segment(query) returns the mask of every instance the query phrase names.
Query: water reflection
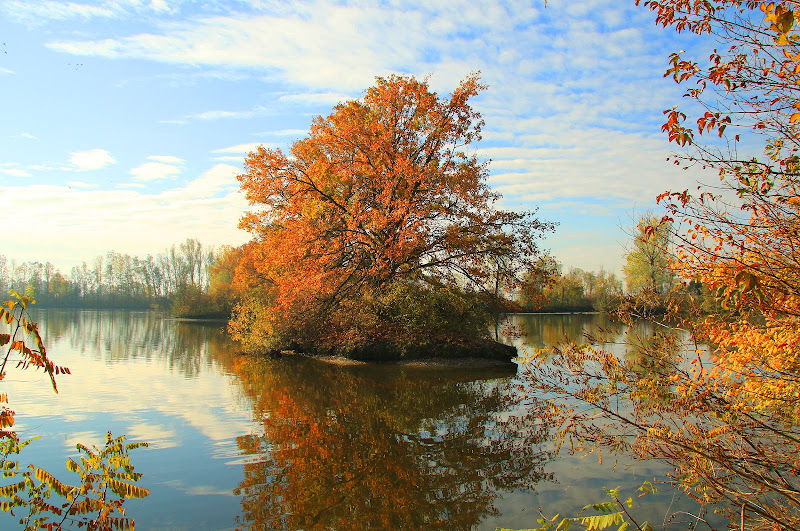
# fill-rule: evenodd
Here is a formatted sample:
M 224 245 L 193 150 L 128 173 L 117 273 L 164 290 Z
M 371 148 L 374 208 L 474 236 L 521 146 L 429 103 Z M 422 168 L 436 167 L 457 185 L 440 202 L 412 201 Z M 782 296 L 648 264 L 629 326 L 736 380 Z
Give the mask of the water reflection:
M 659 325 L 649 321 L 638 321 L 632 327 L 613 322 L 604 314 L 519 314 L 512 317 L 512 323 L 522 330 L 523 334 L 517 342 L 522 353 L 529 353 L 533 349 L 547 348 L 567 342 L 595 344 L 609 350 L 634 362 L 646 363 L 642 356 L 650 356 L 654 351 L 672 355 L 696 347 L 687 343 L 690 338 L 686 331 Z
M 234 368 L 252 403 L 254 414 L 260 426 L 259 432 L 237 438 L 239 447 L 248 458 L 243 465 L 244 477 L 235 492 L 242 497 L 242 513 L 237 523 L 261 529 L 419 529 L 472 529 L 487 516 L 498 514 L 493 504 L 501 492 L 530 488 L 547 475 L 541 469 L 550 457 L 539 445 L 547 439 L 547 428 L 529 419 L 518 418 L 509 413 L 516 404 L 509 377 L 489 379 L 477 372 L 382 366 L 332 366 L 306 359 L 263 360 L 241 357 Z
M 153 492 L 146 500 L 131 502 L 131 514 L 141 529 L 232 529 L 236 526 L 258 529 L 493 529 L 497 526 L 526 529 L 535 523 L 536 506 L 563 513 L 576 513 L 587 500 L 597 500 L 601 487 L 623 486 L 628 493 L 657 472 L 638 468 L 636 477 L 615 476 L 610 466 L 567 458 L 547 461 L 547 432 L 520 402 L 520 376 L 486 371 L 375 366 L 335 367 L 304 359 L 260 360 L 240 356 L 220 324 L 177 323 L 148 312 L 46 310 L 38 313 L 51 357 L 72 369 L 73 374 L 60 377 L 58 396 L 43 383 L 36 383 L 39 373 L 15 373 L 3 382 L 27 436 L 42 435 L 31 450 L 37 464 L 58 472 L 77 441 L 98 443 L 107 429 L 155 444 L 135 456 L 137 469 L 145 473 L 144 485 Z M 524 316 L 529 349 L 569 338 L 579 342 L 596 325 L 608 324 L 599 316 Z M 661 516 L 670 502 L 647 497 L 643 503 L 655 503 L 649 514 Z M 544 470 L 556 474 L 558 482 L 544 481 Z
M 148 361 L 154 359 L 165 360 L 170 370 L 176 370 L 191 379 L 199 374 L 202 364 L 210 358 L 226 358 L 226 362 L 237 349 L 224 332 L 224 323 L 207 324 L 177 322 L 166 318 L 159 312 L 112 310 L 52 310 L 33 312 L 48 342 L 52 344 L 66 344 L 71 349 L 90 353 L 95 358 L 111 364 L 130 361 Z
M 521 338 L 521 345 L 537 349 L 544 348 L 567 341 L 585 342 L 587 337 L 592 337 L 603 331 L 612 331 L 617 329 L 607 316 L 598 314 L 519 314 L 512 317 L 512 322 L 520 328 L 523 334 Z
M 638 321 L 630 325 L 615 324 L 604 315 L 526 314 L 513 316 L 512 322 L 529 333 L 527 337 L 520 338 L 517 343 L 523 357 L 537 349 L 547 348 L 562 343 L 588 344 L 625 360 L 639 377 L 651 379 L 647 394 L 641 400 L 652 400 L 654 405 L 670 399 L 670 373 L 676 365 L 688 366 L 695 357 L 697 350 L 706 351 L 706 347 L 693 341 L 688 331 L 663 322 Z M 603 500 L 603 488 L 620 487 L 625 496 L 633 494 L 643 481 L 669 477 L 675 470 L 667 462 L 656 460 L 639 460 L 625 453 L 605 455 L 605 464 L 594 454 L 583 460 L 563 450 L 546 469 L 553 472 L 560 485 L 543 485 L 529 504 L 545 507 L 547 514 L 576 514 L 586 502 Z M 713 513 L 713 507 L 702 507 L 680 491 L 657 481 L 659 492 L 640 499 L 634 498 L 633 513 L 639 521 L 663 522 L 663 529 L 684 529 L 698 527 L 698 520 L 691 515 L 701 514 L 710 529 L 724 529 L 726 524 L 725 519 Z M 518 390 L 531 396 L 531 408 L 550 408 L 531 387 L 532 376 L 522 366 Z M 502 527 L 529 528 L 532 521 L 508 510 L 509 520 L 501 523 Z M 632 412 L 632 403 L 625 401 L 614 402 L 616 413 L 624 415 Z M 579 410 L 587 405 L 576 399 L 572 404 Z M 596 425 L 605 425 L 603 417 L 595 417 Z M 707 353 L 700 358 L 707 360 Z

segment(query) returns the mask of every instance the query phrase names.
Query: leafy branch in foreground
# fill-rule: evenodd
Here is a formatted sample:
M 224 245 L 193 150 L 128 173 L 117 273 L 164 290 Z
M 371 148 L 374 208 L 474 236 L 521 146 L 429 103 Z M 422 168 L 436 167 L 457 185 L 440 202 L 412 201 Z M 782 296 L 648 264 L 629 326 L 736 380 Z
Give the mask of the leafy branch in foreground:
M 42 529 L 60 529 L 73 526 L 93 531 L 108 531 L 116 529 L 134 529 L 134 521 L 126 517 L 123 504 L 126 499 L 141 498 L 149 495 L 149 491 L 133 484 L 141 478 L 130 461 L 129 451 L 141 447 L 146 447 L 148 442 L 125 443 L 125 436 L 114 437 L 108 432 L 104 449 L 77 444 L 79 459 L 68 459 L 66 465 L 68 470 L 81 476 L 79 485 L 64 484 L 47 471 L 32 464 L 23 467 L 16 456 L 36 438 L 22 441 L 12 429 L 15 413 L 6 406 L 9 398 L 3 393 L 0 398 L 0 475 L 3 484 L 0 488 L 0 510 L 19 518 L 18 523 L 27 530 Z M 5 369 L 9 362 L 13 363 L 12 354 L 19 355 L 15 367 L 41 369 L 49 375 L 53 389 L 57 392 L 55 376 L 59 374 L 69 374 L 69 369 L 54 364 L 48 357 L 36 323 L 28 315 L 28 305 L 36 303 L 30 288 L 24 296 L 12 290 L 13 299 L 0 304 L 0 322 L 8 326 L 8 333 L 0 333 L 0 345 L 6 349 L 0 369 L 0 381 L 5 377 Z M 53 494 L 63 500 L 55 502 L 49 501 Z
M 653 526 L 645 520 L 641 525 L 637 522 L 627 509 L 633 508 L 633 498 L 629 497 L 623 501 L 619 497 L 619 487 L 610 490 L 604 489 L 611 501 L 585 505 L 576 517 L 560 518 L 560 513 L 549 519 L 543 516 L 536 521 L 542 525 L 538 527 L 520 531 L 569 531 L 573 524 L 578 524 L 588 531 L 599 531 L 616 526 L 617 531 L 635 530 L 640 531 L 654 531 Z M 645 481 L 637 490 L 640 492 L 639 497 L 656 492 L 656 488 L 649 481 Z M 584 515 L 585 512 L 591 510 L 598 514 Z M 498 528 L 497 531 L 514 531 L 514 530 Z
M 528 365 L 529 379 L 538 395 L 554 399 L 543 409 L 576 450 L 631 453 L 641 459 L 658 459 L 671 465 L 674 482 L 701 503 L 717 508 L 729 517 L 731 528 L 759 530 L 800 530 L 800 238 L 800 98 L 797 89 L 800 78 L 800 0 L 762 2 L 755 0 L 636 0 L 655 14 L 658 25 L 708 37 L 721 47 L 704 64 L 673 53 L 666 74 L 687 87 L 685 96 L 706 110 L 693 126 L 677 108 L 665 111 L 664 132 L 687 152 L 675 162 L 716 169 L 721 184 L 663 193 L 657 199 L 666 207 L 666 215 L 643 229 L 651 235 L 665 229 L 672 235 L 671 267 L 682 280 L 701 287 L 714 298 L 710 315 L 684 289 L 671 293 L 664 306 L 672 314 L 644 336 L 629 344 L 624 355 L 598 343 L 565 346 Z M 739 134 L 728 136 L 731 131 L 764 138 L 764 157 L 740 156 L 750 142 L 739 144 Z M 700 135 L 711 133 L 723 139 L 700 144 Z M 633 331 L 637 325 L 634 310 L 624 316 Z

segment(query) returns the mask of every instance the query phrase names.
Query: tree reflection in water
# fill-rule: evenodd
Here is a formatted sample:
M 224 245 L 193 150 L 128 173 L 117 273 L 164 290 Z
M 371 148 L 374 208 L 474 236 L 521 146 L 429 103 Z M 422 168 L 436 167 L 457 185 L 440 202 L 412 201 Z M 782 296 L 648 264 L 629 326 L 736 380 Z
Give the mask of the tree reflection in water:
M 522 345 L 537 348 L 547 348 L 567 341 L 586 342 L 587 336 L 596 336 L 599 332 L 609 330 L 614 337 L 613 331 L 619 328 L 612 323 L 605 315 L 595 314 L 518 314 L 513 317 L 514 324 L 520 328 L 523 334 L 521 338 Z
M 471 529 L 487 516 L 498 514 L 492 503 L 504 491 L 531 488 L 547 476 L 541 469 L 551 456 L 542 449 L 549 430 L 536 420 L 513 415 L 517 403 L 508 373 L 487 379 L 486 370 L 416 368 L 391 366 L 333 366 L 301 357 L 269 360 L 242 357 L 233 363 L 247 396 L 252 400 L 255 419 L 264 432 L 238 437 L 238 446 L 246 458 L 243 479 L 234 493 L 242 497 L 242 511 L 238 524 L 259 529 Z

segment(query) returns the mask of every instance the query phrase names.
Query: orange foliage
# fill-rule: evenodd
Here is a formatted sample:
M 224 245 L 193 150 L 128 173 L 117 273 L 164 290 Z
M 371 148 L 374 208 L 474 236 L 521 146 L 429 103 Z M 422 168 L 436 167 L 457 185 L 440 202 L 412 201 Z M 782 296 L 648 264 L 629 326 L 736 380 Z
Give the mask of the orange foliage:
M 800 79 L 800 39 L 792 32 L 800 3 L 796 0 L 765 2 L 756 0 L 635 0 L 656 14 L 656 22 L 663 26 L 700 35 L 709 34 L 717 38 L 725 48 L 711 52 L 707 66 L 683 57 L 683 51 L 671 54 L 670 66 L 664 75 L 679 83 L 695 83 L 686 90 L 686 97 L 699 101 L 705 110 L 696 119 L 696 127 L 682 125 L 688 116 L 675 108 L 664 110 L 667 120 L 662 128 L 670 139 L 681 146 L 694 145 L 693 160 L 706 165 L 731 167 L 749 162 L 749 158 L 739 159 L 735 151 L 726 153 L 696 143 L 695 132 L 699 135 L 714 133 L 734 144 L 740 141 L 740 134 L 726 135 L 726 131 L 747 126 L 760 133 L 786 139 L 797 138 L 793 132 L 795 122 L 800 118 L 800 108 L 795 89 Z
M 236 439 L 243 456 L 243 478 L 234 492 L 242 498 L 241 528 L 278 529 L 473 529 L 496 510 L 493 505 L 503 491 L 531 487 L 547 476 L 542 469 L 549 456 L 542 448 L 548 433 L 547 426 L 507 415 L 523 399 L 511 390 L 508 377 L 482 381 L 488 371 L 405 369 L 396 367 L 334 366 L 303 358 L 275 360 L 240 356 L 236 359 L 233 366 L 261 426 L 253 433 Z
M 716 131 L 721 137 L 729 124 L 750 126 L 756 133 L 767 135 L 766 160 L 739 159 L 734 151 L 723 154 L 698 145 L 689 162 L 696 160 L 719 170 L 724 189 L 719 193 L 664 193 L 658 198 L 669 211 L 662 221 L 675 223 L 677 261 L 673 266 L 686 280 L 695 280 L 711 291 L 732 315 L 716 315 L 693 321 L 697 337 L 716 346 L 715 364 L 710 375 L 739 409 L 780 410 L 795 418 L 800 418 L 800 389 L 794 377 L 799 368 L 794 330 L 800 317 L 800 264 L 798 226 L 800 183 L 798 179 L 798 163 L 800 99 L 795 89 L 800 82 L 800 38 L 793 31 L 800 1 L 763 2 L 738 0 L 697 1 L 651 0 L 643 3 L 657 14 L 657 23 L 700 34 L 709 33 L 727 37 L 731 45 L 724 55 L 715 50 L 706 69 L 673 53 L 669 74 L 679 83 L 696 82 L 686 95 L 705 104 L 707 111 L 697 119 L 697 133 Z M 708 88 L 718 91 L 714 99 L 706 96 Z
M 740 529 L 800 529 L 800 199 L 799 138 L 800 36 L 792 32 L 800 7 L 797 1 L 762 2 L 738 0 L 649 0 L 642 3 L 656 13 L 658 24 L 726 39 L 726 52 L 714 52 L 706 69 L 673 53 L 667 74 L 679 83 L 697 82 L 685 94 L 706 107 L 695 128 L 681 125 L 687 117 L 675 109 L 668 110 L 664 128 L 670 140 L 691 150 L 677 161 L 718 169 L 723 185 L 712 193 L 700 186 L 698 194 L 666 192 L 657 198 L 668 209 L 659 226 L 671 228 L 675 250 L 674 271 L 711 295 L 714 314 L 707 314 L 698 297 L 678 288 L 669 299 L 670 318 L 661 322 L 659 330 L 629 346 L 625 358 L 597 346 L 565 345 L 555 351 L 555 358 L 528 366 L 532 381 L 543 391 L 568 400 L 545 413 L 561 425 L 562 437 L 587 450 L 631 451 L 640 457 L 664 459 L 675 467 L 674 480 L 703 503 L 718 503 Z M 734 127 L 743 127 L 767 136 L 765 159 L 739 158 L 737 150 L 696 144 L 697 136 L 714 131 L 722 138 Z M 604 419 L 568 401 L 574 399 L 593 405 Z M 673 328 L 677 318 L 687 333 Z M 730 147 L 740 140 L 738 135 L 728 139 Z M 622 315 L 633 325 L 633 314 Z
M 269 287 L 260 296 L 273 335 L 289 321 L 298 325 L 283 332 L 293 340 L 297 331 L 325 330 L 328 338 L 339 311 L 345 332 L 352 329 L 352 320 L 341 302 L 374 298 L 395 281 L 455 284 L 457 279 L 474 290 L 488 290 L 494 274 L 503 274 L 503 283 L 510 288 L 520 280 L 519 271 L 531 265 L 538 252 L 535 242 L 541 232 L 553 226 L 534 219 L 531 213 L 505 212 L 494 207 L 499 196 L 491 191 L 485 181 L 488 173 L 487 163 L 464 151 L 468 144 L 480 139 L 481 117 L 467 102 L 485 88 L 475 74 L 464 80 L 448 99 L 430 91 L 427 82 L 404 76 L 383 77 L 358 100 L 338 104 L 327 118 L 314 118 L 308 137 L 293 143 L 290 154 L 261 147 L 248 155 L 240 181 L 249 203 L 259 208 L 245 214 L 239 225 L 255 235 L 247 251 L 248 267 L 237 271 L 237 283 Z M 245 340 L 251 329 L 250 324 L 232 327 L 236 336 Z M 247 320 L 249 301 L 239 306 L 238 315 Z

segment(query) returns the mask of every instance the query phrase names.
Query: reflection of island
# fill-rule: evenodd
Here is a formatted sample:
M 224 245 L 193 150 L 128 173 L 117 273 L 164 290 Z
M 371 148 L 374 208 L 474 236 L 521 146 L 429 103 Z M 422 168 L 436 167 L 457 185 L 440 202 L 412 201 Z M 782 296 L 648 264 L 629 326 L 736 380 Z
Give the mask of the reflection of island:
M 264 360 L 241 357 L 234 366 L 264 432 L 238 438 L 238 445 L 245 456 L 244 479 L 234 493 L 242 497 L 242 513 L 239 524 L 260 529 L 429 529 L 470 529 L 495 511 L 493 503 L 501 491 L 533 487 L 544 475 L 542 468 L 549 456 L 538 447 L 547 437 L 547 428 L 527 419 L 516 418 L 506 413 L 516 406 L 509 378 L 477 381 L 474 371 L 372 366 L 338 367 L 307 359 Z

